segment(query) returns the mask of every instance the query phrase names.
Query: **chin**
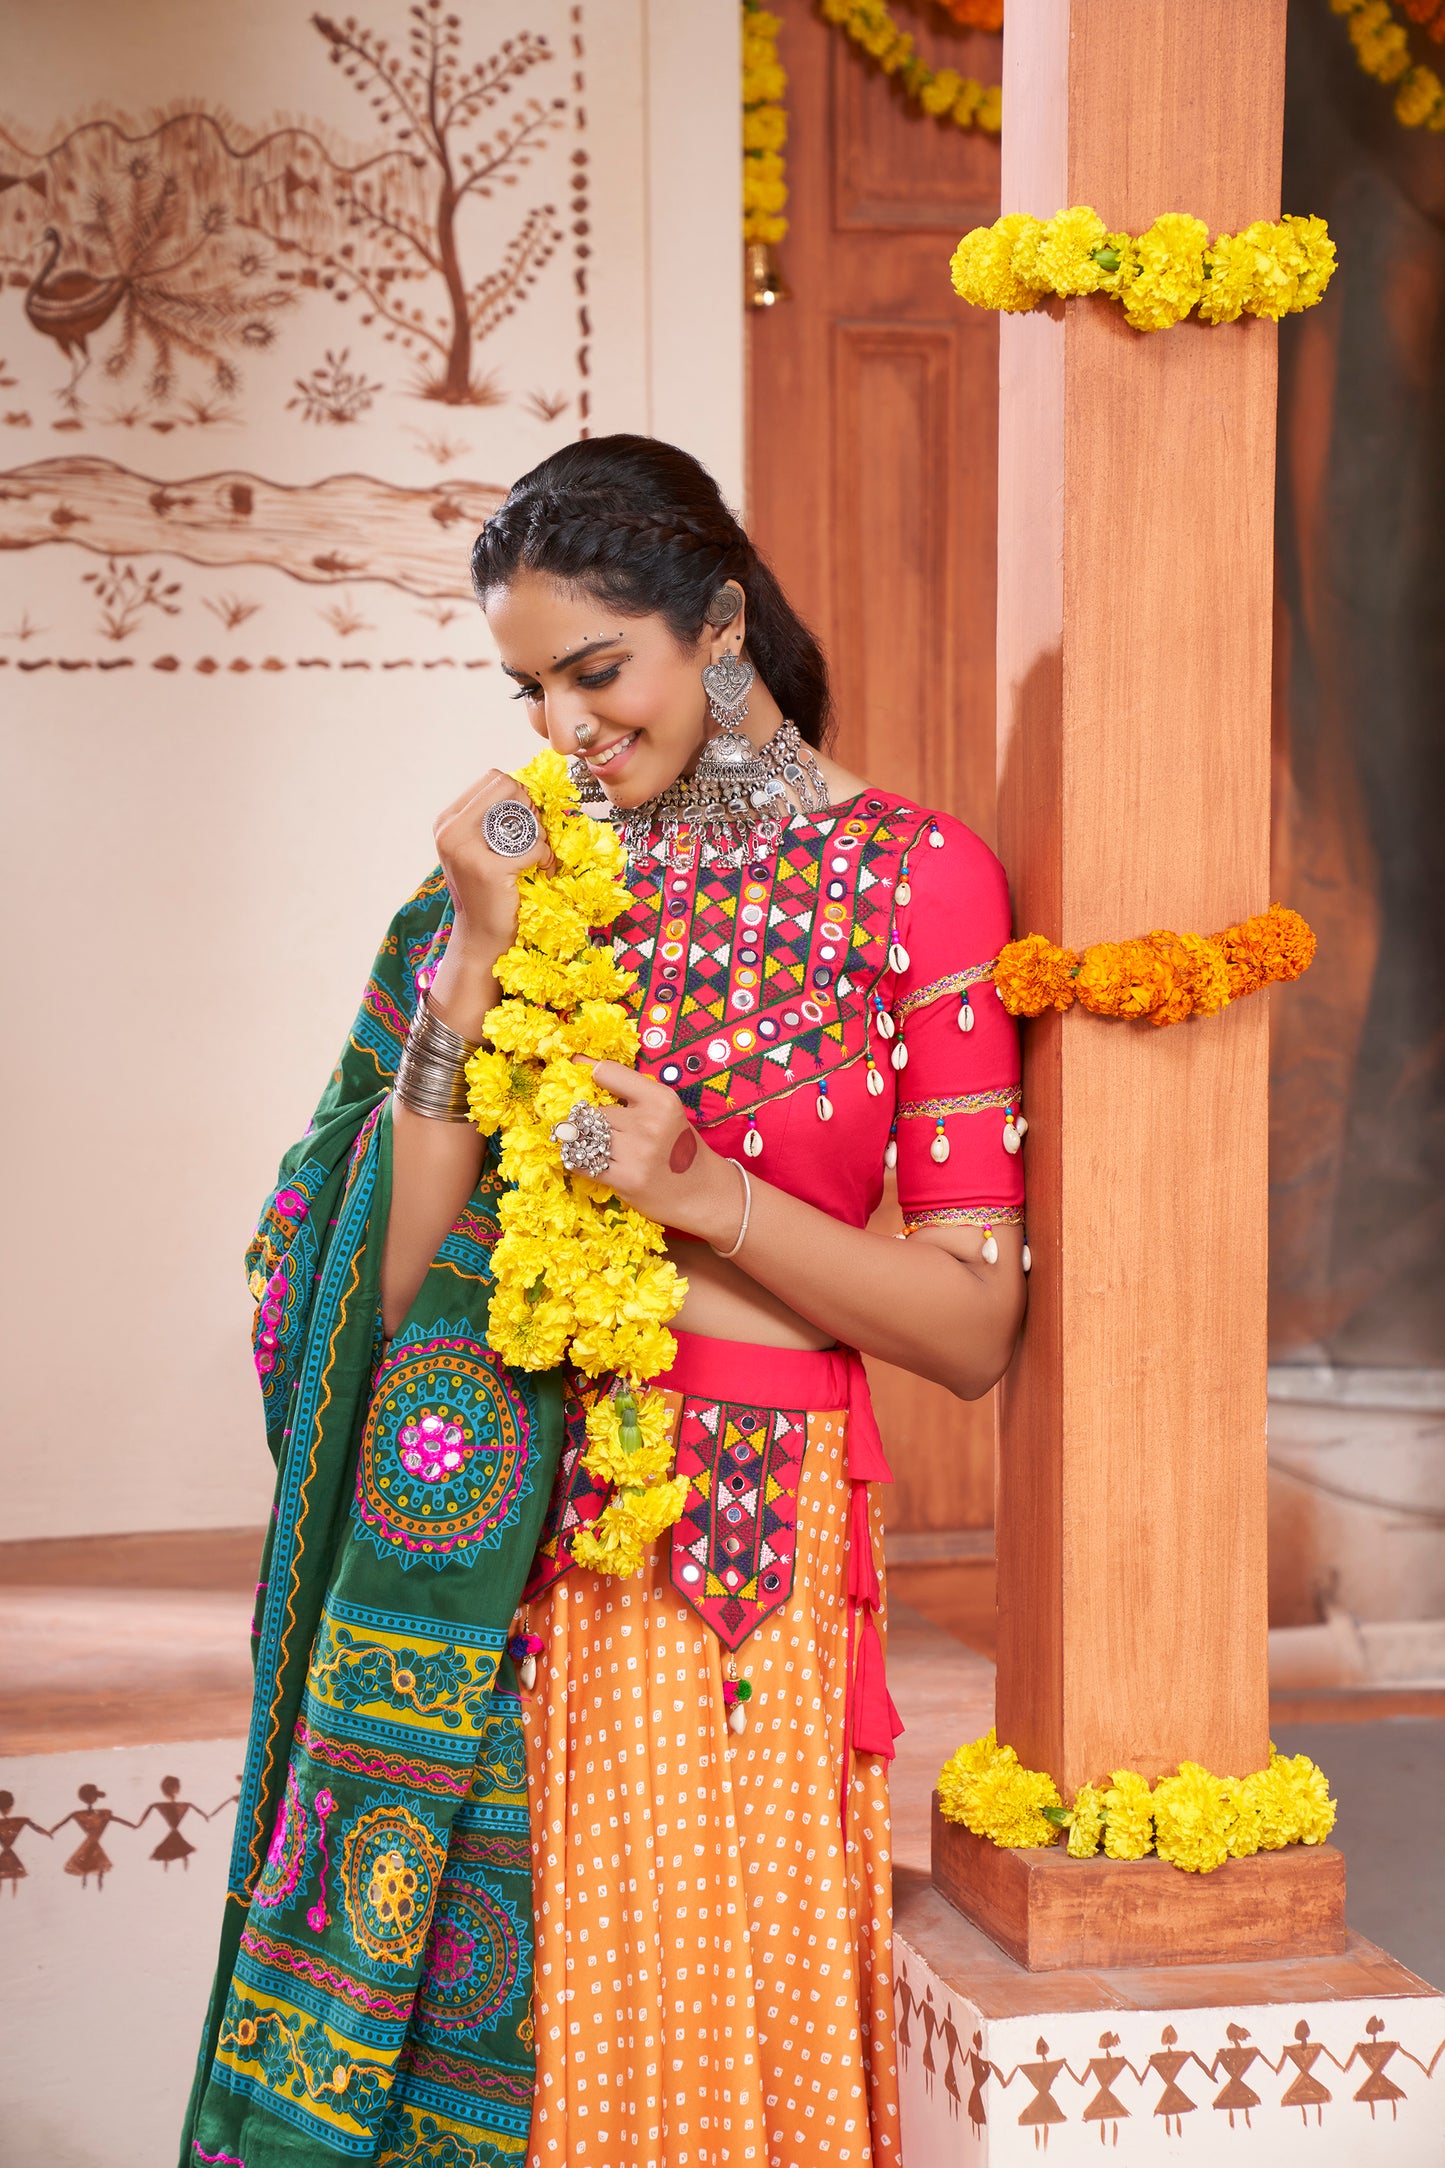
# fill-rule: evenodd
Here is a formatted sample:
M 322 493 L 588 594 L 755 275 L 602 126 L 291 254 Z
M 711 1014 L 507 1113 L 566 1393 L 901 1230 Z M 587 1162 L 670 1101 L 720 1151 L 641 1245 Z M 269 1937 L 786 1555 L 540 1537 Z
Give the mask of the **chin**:
M 605 776 L 597 778 L 610 804 L 619 810 L 629 810 L 644 803 L 661 794 L 676 777 L 655 759 L 638 763 L 635 759 L 628 762 L 625 772 L 610 781 Z

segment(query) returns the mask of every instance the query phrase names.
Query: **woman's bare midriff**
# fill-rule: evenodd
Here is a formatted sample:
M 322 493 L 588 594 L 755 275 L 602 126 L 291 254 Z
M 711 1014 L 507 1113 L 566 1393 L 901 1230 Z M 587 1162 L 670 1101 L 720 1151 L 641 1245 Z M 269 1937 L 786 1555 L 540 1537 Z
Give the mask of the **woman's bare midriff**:
M 704 1243 L 676 1236 L 668 1244 L 668 1255 L 689 1283 L 688 1296 L 673 1322 L 678 1328 L 701 1336 L 776 1347 L 815 1350 L 831 1347 L 835 1342 L 728 1261 L 721 1258 Z

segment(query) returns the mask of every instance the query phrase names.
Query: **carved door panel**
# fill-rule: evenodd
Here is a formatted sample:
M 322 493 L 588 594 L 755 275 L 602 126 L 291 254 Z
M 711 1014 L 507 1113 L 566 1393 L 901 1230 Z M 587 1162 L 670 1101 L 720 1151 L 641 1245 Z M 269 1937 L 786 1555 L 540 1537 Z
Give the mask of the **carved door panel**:
M 769 0 L 783 21 L 778 54 L 789 74 L 789 236 L 778 253 L 792 298 L 750 316 L 749 519 L 753 534 L 826 647 L 835 679 L 839 757 L 870 780 L 956 813 L 992 843 L 995 834 L 994 705 L 997 328 L 994 317 L 959 304 L 949 287 L 948 260 L 960 232 L 998 215 L 998 141 L 924 117 L 804 0 Z M 886 1365 L 870 1365 L 896 1482 L 888 1503 L 890 1529 L 900 1533 L 988 1527 L 993 1519 L 994 1397 L 970 1405 Z M 950 30 L 940 10 L 918 8 L 917 37 L 929 62 L 997 82 L 1002 40 Z

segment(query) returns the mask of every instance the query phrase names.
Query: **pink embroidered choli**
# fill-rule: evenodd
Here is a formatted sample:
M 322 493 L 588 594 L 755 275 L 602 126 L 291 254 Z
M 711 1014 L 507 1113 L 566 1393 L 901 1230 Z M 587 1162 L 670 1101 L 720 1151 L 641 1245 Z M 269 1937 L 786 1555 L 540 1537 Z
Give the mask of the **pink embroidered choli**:
M 961 822 L 871 789 L 815 818 L 792 817 L 774 855 L 733 867 L 699 862 L 696 839 L 674 830 L 669 861 L 635 858 L 627 879 L 633 902 L 614 928 L 618 959 L 636 974 L 642 1067 L 676 1090 L 711 1146 L 846 1224 L 862 1227 L 880 1202 L 890 1139 L 896 1147 L 897 1188 L 906 1228 L 961 1221 L 986 1227 L 1022 1220 L 1022 1157 L 1005 1146 L 1019 1108 L 1018 1030 L 995 996 L 991 968 L 1011 929 L 1005 875 L 993 853 Z
M 672 830 L 666 860 L 639 853 L 629 865 L 630 906 L 613 928 L 617 958 L 636 975 L 641 1066 L 675 1090 L 713 1147 L 840 1221 L 862 1227 L 878 1205 L 894 1150 L 905 1228 L 961 1222 L 988 1228 L 1022 1220 L 1017 1030 L 995 996 L 990 973 L 1010 930 L 1006 881 L 995 855 L 963 824 L 881 791 L 866 791 L 816 819 L 792 816 L 774 854 L 734 866 L 700 861 L 695 833 Z M 857 1351 L 805 1356 L 682 1335 L 675 1369 L 654 1382 L 684 1394 L 678 1467 L 693 1478 L 688 1509 L 669 1536 L 671 1575 L 675 1590 L 733 1650 L 790 1596 L 797 1465 L 767 1458 L 768 1484 L 716 1464 L 725 1428 L 702 1402 L 690 1426 L 698 1366 L 710 1374 L 720 1361 L 759 1424 L 769 1376 L 837 1359 L 836 1403 L 847 1408 L 849 1747 L 890 1757 L 900 1722 L 887 1693 L 874 1615 L 881 1597 L 869 1527 L 867 1485 L 890 1478 Z M 585 1471 L 582 1402 L 572 1399 L 561 1469 L 526 1595 L 536 1599 L 572 1566 L 571 1537 L 601 1511 L 607 1487 Z

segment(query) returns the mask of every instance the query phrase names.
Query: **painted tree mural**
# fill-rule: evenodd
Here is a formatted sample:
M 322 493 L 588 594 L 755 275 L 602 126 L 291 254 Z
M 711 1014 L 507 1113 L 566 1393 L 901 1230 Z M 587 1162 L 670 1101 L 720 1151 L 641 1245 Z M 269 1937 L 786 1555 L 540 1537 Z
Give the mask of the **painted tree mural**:
M 496 110 L 552 52 L 545 40 L 525 31 L 470 65 L 463 60 L 461 17 L 444 11 L 444 0 L 424 0 L 411 8 L 405 55 L 353 18 L 311 17 L 337 66 L 407 153 L 403 165 L 389 160 L 359 172 L 336 172 L 331 178 L 332 199 L 346 237 L 324 253 L 326 267 L 345 289 L 353 289 L 398 342 L 423 360 L 417 391 L 448 404 L 482 403 L 487 389 L 473 371 L 474 348 L 516 305 L 562 238 L 551 204 L 530 209 L 493 271 L 470 282 L 463 266 L 457 217 L 469 197 L 486 199 L 511 184 L 557 121 L 564 102 L 530 99 L 504 118 Z M 440 283 L 445 299 L 439 311 L 408 299 L 407 289 L 417 280 Z M 491 134 L 478 135 L 490 116 Z

